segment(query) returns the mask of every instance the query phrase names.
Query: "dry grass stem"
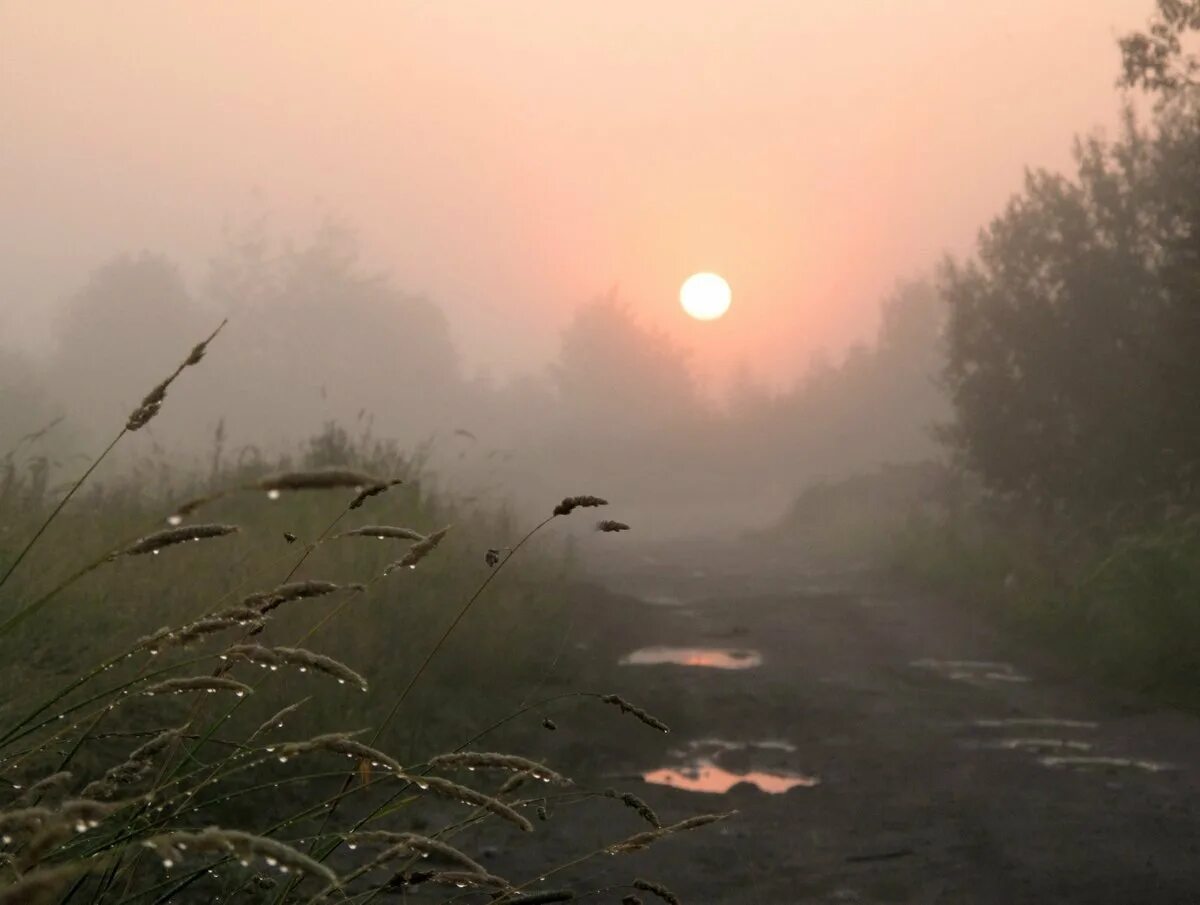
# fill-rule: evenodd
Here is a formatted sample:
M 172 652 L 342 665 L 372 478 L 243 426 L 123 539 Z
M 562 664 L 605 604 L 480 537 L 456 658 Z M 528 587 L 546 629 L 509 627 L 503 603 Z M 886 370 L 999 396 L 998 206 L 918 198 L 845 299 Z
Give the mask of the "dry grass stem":
M 443 797 L 481 808 L 517 826 L 524 831 L 529 832 L 533 830 L 532 824 L 522 815 L 500 800 L 472 789 L 442 778 L 429 776 L 412 777 L 406 775 L 404 778 L 414 783 L 419 789 L 431 791 Z
M 602 520 L 596 523 L 596 530 L 600 532 L 610 533 L 630 530 L 630 526 L 623 522 L 612 520 Z
M 526 758 L 514 755 L 484 752 L 457 752 L 435 756 L 428 763 L 429 768 L 438 770 L 459 769 L 473 770 L 480 769 L 495 769 L 511 771 L 547 782 L 553 782 L 564 785 L 570 784 L 569 780 L 551 769 Z
M 284 727 L 284 719 L 301 708 L 308 700 L 307 698 L 303 700 L 295 702 L 283 708 L 273 715 L 254 730 L 250 737 L 252 739 L 257 737 L 270 729 L 278 729 Z
M 727 819 L 737 812 L 728 812 L 700 815 L 683 820 L 671 825 L 636 834 L 607 846 L 605 850 L 611 854 L 627 853 L 639 851 L 662 839 Z
M 147 779 L 152 772 L 155 758 L 181 737 L 187 726 L 180 726 L 161 732 L 130 753 L 126 760 L 107 770 L 103 777 L 88 784 L 82 791 L 83 798 L 109 798 L 125 787 L 134 785 Z
M 118 552 L 113 556 L 126 556 L 150 554 L 156 554 L 163 548 L 184 543 L 225 536 L 238 532 L 238 526 L 217 524 L 201 524 L 195 525 L 173 527 L 145 536 Z
M 280 666 L 290 666 L 298 668 L 302 672 L 311 670 L 331 676 L 343 684 L 350 682 L 366 692 L 368 685 L 366 679 L 348 666 L 332 658 L 302 648 L 282 647 L 270 648 L 254 644 L 240 644 L 229 648 L 221 654 L 222 659 L 230 658 L 239 659 L 258 664 L 264 667 L 274 669 Z
M 581 496 L 566 497 L 554 508 L 553 514 L 557 516 L 564 516 L 569 514 L 577 508 L 590 508 L 608 505 L 607 500 L 591 495 L 579 495 Z
M 213 333 L 205 340 L 195 345 L 188 355 L 172 374 L 155 386 L 129 415 L 125 427 L 127 432 L 134 432 L 145 426 L 160 410 L 169 387 L 185 368 L 196 365 L 202 360 L 208 345 L 227 323 L 223 320 Z
M 553 905 L 557 903 L 572 901 L 576 898 L 575 892 L 568 889 L 560 889 L 548 891 L 522 894 L 509 897 L 503 897 L 496 900 L 497 905 L 545 905 Z
M 652 894 L 670 905 L 682 905 L 681 901 L 673 892 L 663 885 L 659 883 L 642 879 L 636 879 L 633 884 L 635 888 Z
M 368 525 L 349 530 L 341 533 L 336 537 L 371 537 L 379 539 L 389 538 L 421 542 L 426 540 L 426 536 L 414 530 L 402 527 L 381 525 Z
M 36 782 L 17 799 L 16 804 L 21 807 L 36 805 L 42 797 L 48 794 L 59 791 L 74 777 L 70 771 L 60 771 L 49 775 Z
M 403 767 L 391 756 L 366 744 L 357 741 L 345 733 L 330 733 L 299 742 L 288 743 L 278 750 L 281 761 L 306 753 L 323 751 L 368 761 L 372 766 L 383 767 L 402 779 L 409 779 L 404 773 Z
M 389 565 L 384 571 L 385 576 L 393 571 L 404 568 L 415 568 L 418 563 L 432 552 L 439 544 L 451 527 L 447 527 L 434 532 L 411 546 L 408 552 L 399 560 Z
M 353 510 L 361 507 L 367 499 L 384 492 L 392 487 L 404 483 L 399 479 L 392 479 L 392 480 L 380 482 L 361 489 L 348 506 L 348 509 Z
M 241 682 L 221 676 L 194 676 L 168 679 L 145 689 L 144 694 L 150 696 L 162 694 L 179 694 L 191 692 L 200 692 L 215 693 L 221 691 L 230 691 L 241 697 L 254 691 L 251 687 Z
M 337 875 L 328 867 L 294 848 L 270 838 L 239 831 L 212 827 L 199 832 L 175 832 L 152 838 L 145 843 L 164 855 L 164 861 L 177 862 L 179 852 L 194 850 L 201 853 L 215 853 L 234 856 L 245 862 L 261 857 L 268 865 L 286 873 L 293 870 L 318 877 L 335 887 L 339 883 Z
M 622 713 L 628 713 L 647 725 L 664 733 L 669 733 L 670 729 L 667 725 L 644 710 L 615 694 L 608 694 L 600 696 L 603 702 L 619 707 Z
M 632 809 L 655 828 L 662 828 L 662 825 L 656 813 L 642 799 L 631 793 L 621 793 L 609 788 L 605 793 L 607 797 L 619 800 L 628 807 Z

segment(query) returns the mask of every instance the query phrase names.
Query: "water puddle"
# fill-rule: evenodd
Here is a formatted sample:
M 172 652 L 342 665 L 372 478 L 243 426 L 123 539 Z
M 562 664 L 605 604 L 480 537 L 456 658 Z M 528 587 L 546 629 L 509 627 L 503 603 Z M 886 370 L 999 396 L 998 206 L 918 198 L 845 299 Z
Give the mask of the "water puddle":
M 1040 757 L 1038 762 L 1047 767 L 1087 770 L 1120 770 L 1129 769 L 1155 773 L 1176 769 L 1173 765 L 1146 760 L 1099 756 L 1051 756 Z
M 647 772 L 643 778 L 650 783 L 664 785 L 689 791 L 722 794 L 741 783 L 750 783 L 764 792 L 772 794 L 784 793 L 795 787 L 814 787 L 820 780 L 809 776 L 752 770 L 745 773 L 735 773 L 718 766 L 714 761 L 702 759 L 690 765 L 679 768 L 664 768 Z
M 683 761 L 681 765 L 661 768 L 643 773 L 643 779 L 647 782 L 695 792 L 722 794 L 742 783 L 748 783 L 769 794 L 781 794 L 798 787 L 810 788 L 820 783 L 818 778 L 782 768 L 778 763 L 797 750 L 786 741 L 732 742 L 720 739 L 710 738 L 691 742 L 686 751 L 675 750 L 669 753 Z
M 655 606 L 674 607 L 682 605 L 683 601 L 678 596 L 667 594 L 650 594 L 641 596 L 641 600 L 645 603 Z
M 934 671 L 949 679 L 964 681 L 984 681 L 1018 683 L 1025 683 L 1030 681 L 1029 677 L 1019 674 L 1012 665 L 1004 662 L 964 660 L 942 660 L 926 658 L 909 663 L 912 667 Z
M 620 665 L 652 665 L 669 664 L 731 670 L 747 669 L 760 666 L 763 661 L 761 654 L 754 650 L 722 648 L 653 646 L 636 650 L 621 658 Z
M 1031 728 L 1036 727 L 1070 729 L 1098 729 L 1098 723 L 1090 721 L 1044 717 L 1036 717 L 1034 718 L 1004 718 L 978 719 L 973 722 L 974 726 L 981 728 L 1011 728 L 1024 727 Z
M 1037 753 L 1061 752 L 1065 751 L 1086 752 L 1092 749 L 1091 743 L 1073 740 L 1054 738 L 1006 738 L 991 743 L 988 747 L 1011 750 L 1027 751 Z

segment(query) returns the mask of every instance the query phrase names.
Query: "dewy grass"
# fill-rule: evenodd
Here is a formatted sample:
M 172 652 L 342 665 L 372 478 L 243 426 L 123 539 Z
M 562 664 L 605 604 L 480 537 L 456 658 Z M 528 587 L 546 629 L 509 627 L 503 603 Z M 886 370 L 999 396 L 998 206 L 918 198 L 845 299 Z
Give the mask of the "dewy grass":
M 430 504 L 428 494 L 412 494 L 400 528 L 381 518 L 333 535 L 342 518 L 399 484 L 390 465 L 367 462 L 364 467 L 286 468 L 266 479 L 243 473 L 225 490 L 212 486 L 173 511 L 170 527 L 113 545 L 98 563 L 118 563 L 96 574 L 102 607 L 85 597 L 70 618 L 109 624 L 124 648 L 12 721 L 0 743 L 0 902 L 63 900 L 132 905 L 190 896 L 199 901 L 371 901 L 382 894 L 426 888 L 513 903 L 570 901 L 573 889 L 535 890 L 484 867 L 456 836 L 489 820 L 532 834 L 537 810 L 605 797 L 575 785 L 550 765 L 512 752 L 466 749 L 536 705 L 524 706 L 451 751 L 411 763 L 386 748 L 384 734 L 447 641 L 521 549 L 554 519 L 606 504 L 595 495 L 568 497 L 514 544 L 503 530 L 488 535 L 473 518 L 456 534 L 425 526 L 450 522 L 454 509 Z M 370 663 L 391 670 L 381 688 L 397 689 L 368 733 L 303 730 L 348 712 L 337 683 L 367 691 L 366 679 L 340 647 L 336 659 L 306 641 L 358 599 L 353 618 L 335 624 L 342 636 L 369 642 L 402 623 L 377 624 L 382 615 L 406 617 L 418 593 L 433 608 L 448 588 L 470 586 L 457 570 L 481 567 L 470 547 L 497 551 L 491 568 L 423 644 L 423 656 Z M 249 560 L 261 537 L 281 535 L 315 537 L 298 557 L 266 549 L 259 572 L 225 572 L 223 552 L 237 550 L 226 562 Z M 206 339 L 132 411 L 119 437 L 144 426 L 159 412 L 172 381 L 204 355 Z M 712 818 L 660 826 L 652 809 L 634 795 L 614 791 L 612 795 L 651 823 L 651 831 L 611 844 L 637 848 Z M 290 647 L 265 638 L 292 628 L 295 602 L 308 600 L 324 615 Z M 75 570 L 49 594 L 23 603 L 3 626 L 8 629 L 37 612 L 50 597 L 97 568 L 96 562 Z M 387 566 L 369 544 L 322 545 L 333 536 L 407 542 L 411 545 Z M 333 679 L 297 720 L 303 699 L 291 694 L 303 671 Z M 46 643 L 64 628 L 58 610 L 30 623 L 21 643 Z M 209 504 L 238 509 L 240 529 L 223 520 L 185 526 L 184 517 Z M 577 693 L 612 704 L 658 730 L 663 723 L 619 697 Z M 466 806 L 468 813 L 442 825 L 433 797 Z M 207 716 L 201 703 L 210 695 L 237 695 L 236 703 Z M 333 581 L 299 574 L 312 554 L 321 549 L 321 566 Z M 307 512 L 308 520 L 259 532 L 256 522 L 281 518 Z M 544 782 L 566 788 L 521 799 L 513 795 L 519 784 L 541 791 Z M 246 703 L 252 690 L 261 698 L 286 694 L 256 714 Z M 9 575 L 63 507 L 63 499 L 9 569 Z M 329 493 L 346 494 L 335 515 L 317 510 Z M 543 868 L 538 877 L 562 873 L 586 858 Z M 430 822 L 427 832 L 409 832 L 413 817 Z M 442 774 L 472 772 L 488 785 Z M 97 732 L 101 720 L 120 721 L 112 731 Z M 420 567 L 413 579 L 386 576 Z M 338 813 L 339 803 L 353 796 L 354 807 Z M 420 626 L 424 612 L 411 614 L 410 625 Z M 66 496 L 77 492 L 99 459 Z

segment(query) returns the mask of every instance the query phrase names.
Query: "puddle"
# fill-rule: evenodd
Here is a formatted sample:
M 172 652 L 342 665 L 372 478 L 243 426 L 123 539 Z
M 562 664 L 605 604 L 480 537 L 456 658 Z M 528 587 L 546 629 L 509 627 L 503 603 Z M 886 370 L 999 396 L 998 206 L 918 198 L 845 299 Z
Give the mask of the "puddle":
M 788 760 L 785 756 L 796 752 L 795 746 L 783 740 L 768 740 L 753 742 L 733 742 L 715 737 L 691 741 L 685 750 L 671 750 L 670 755 L 679 759 L 682 764 L 649 771 L 643 774 L 643 779 L 647 782 L 695 792 L 722 794 L 741 783 L 748 783 L 769 794 L 780 794 L 797 787 L 811 788 L 819 783 L 818 778 L 786 769 L 781 764 Z
M 742 649 L 656 646 L 639 649 L 621 658 L 620 665 L 650 665 L 669 664 L 731 670 L 745 669 L 760 666 L 764 660 L 758 651 Z
M 1097 729 L 1099 724 L 1092 721 L 1039 717 L 1041 718 L 1008 718 L 978 719 L 973 722 L 974 726 L 982 728 L 1046 727 L 1051 728 L 1078 729 Z
M 679 768 L 664 768 L 647 772 L 642 776 L 646 782 L 690 791 L 723 794 L 740 783 L 750 783 L 766 793 L 779 794 L 796 787 L 813 787 L 820 782 L 814 777 L 801 775 L 752 770 L 745 773 L 734 773 L 719 766 L 711 760 L 701 759 L 690 765 Z
M 642 602 L 655 606 L 660 606 L 673 607 L 682 605 L 683 601 L 677 596 L 666 594 L 651 594 L 641 596 Z
M 1038 762 L 1047 767 L 1101 770 L 1130 769 L 1152 772 L 1161 772 L 1176 769 L 1173 765 L 1145 760 L 1098 756 L 1043 756 Z
M 996 741 L 988 746 L 1002 749 L 1038 752 L 1055 752 L 1068 751 L 1084 752 L 1092 750 L 1092 745 L 1087 742 L 1055 738 L 1007 738 Z
M 910 666 L 933 671 L 953 680 L 968 681 L 990 681 L 1016 683 L 1025 683 L 1030 681 L 1029 677 L 1019 674 L 1012 665 L 1007 663 L 991 661 L 957 660 L 942 660 L 926 658 L 910 662 Z

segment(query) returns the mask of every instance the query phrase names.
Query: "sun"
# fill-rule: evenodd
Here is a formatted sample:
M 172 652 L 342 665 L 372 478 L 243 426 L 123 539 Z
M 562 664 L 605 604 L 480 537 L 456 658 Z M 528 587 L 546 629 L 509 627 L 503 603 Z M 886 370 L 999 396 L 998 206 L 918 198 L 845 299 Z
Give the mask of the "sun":
M 709 272 L 702 272 L 691 275 L 682 285 L 680 291 L 680 302 L 686 313 L 696 319 L 705 321 L 718 319 L 726 313 L 731 304 L 731 289 L 727 281 L 717 274 Z

